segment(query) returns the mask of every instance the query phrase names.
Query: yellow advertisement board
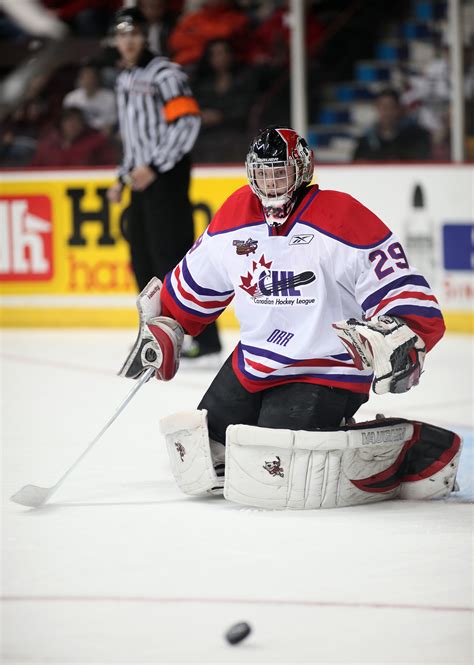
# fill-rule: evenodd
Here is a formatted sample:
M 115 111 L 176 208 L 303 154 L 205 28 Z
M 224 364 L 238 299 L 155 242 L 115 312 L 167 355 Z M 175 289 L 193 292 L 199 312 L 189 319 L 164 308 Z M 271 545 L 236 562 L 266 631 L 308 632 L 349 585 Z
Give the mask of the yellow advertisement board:
M 113 171 L 76 171 L 72 172 L 30 172 L 0 176 L 0 287 L 2 295 L 0 321 L 3 326 L 136 326 L 135 296 L 136 287 L 130 265 L 128 244 L 126 239 L 129 193 L 125 192 L 122 205 L 110 205 L 105 194 L 114 177 Z M 191 190 L 196 237 L 203 231 L 227 196 L 245 183 L 244 170 L 236 169 L 222 173 L 217 169 L 199 169 L 193 176 Z M 236 325 L 230 310 L 223 315 L 221 325 Z
M 128 191 L 121 206 L 108 204 L 106 193 L 115 176 L 114 170 L 84 170 L 0 172 L 0 325 L 44 327 L 69 326 L 135 326 L 137 321 L 135 301 L 137 291 L 130 265 L 127 236 Z M 417 167 L 318 167 L 317 176 L 321 186 L 351 193 L 387 222 L 392 230 L 405 240 L 408 234 L 429 226 L 433 247 L 431 261 L 435 269 L 430 281 L 440 301 L 448 329 L 452 331 L 473 332 L 472 304 L 473 300 L 472 275 L 473 227 L 471 200 L 473 169 L 467 165 L 462 167 L 433 166 L 422 171 Z M 244 168 L 222 167 L 196 167 L 193 172 L 191 191 L 196 237 L 202 232 L 224 200 L 246 181 Z M 421 188 L 430 207 L 420 211 L 409 206 L 414 189 Z M 236 327 L 237 323 L 231 307 L 219 318 L 219 325 Z M 392 194 L 395 190 L 399 193 L 394 206 Z M 372 186 L 376 174 L 378 187 Z

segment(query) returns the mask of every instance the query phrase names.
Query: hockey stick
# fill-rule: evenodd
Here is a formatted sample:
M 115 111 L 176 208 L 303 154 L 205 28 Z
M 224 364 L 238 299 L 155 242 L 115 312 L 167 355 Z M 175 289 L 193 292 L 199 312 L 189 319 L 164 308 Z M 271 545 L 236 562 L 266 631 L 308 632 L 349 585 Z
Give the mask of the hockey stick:
M 10 500 L 16 503 L 33 508 L 38 508 L 48 501 L 53 494 L 62 484 L 66 478 L 99 440 L 110 426 L 125 408 L 137 392 L 148 380 L 155 372 L 156 368 L 150 366 L 144 373 L 124 399 L 111 417 L 94 439 L 72 465 L 63 475 L 55 485 L 49 488 L 45 488 L 33 485 L 27 485 L 11 496 Z

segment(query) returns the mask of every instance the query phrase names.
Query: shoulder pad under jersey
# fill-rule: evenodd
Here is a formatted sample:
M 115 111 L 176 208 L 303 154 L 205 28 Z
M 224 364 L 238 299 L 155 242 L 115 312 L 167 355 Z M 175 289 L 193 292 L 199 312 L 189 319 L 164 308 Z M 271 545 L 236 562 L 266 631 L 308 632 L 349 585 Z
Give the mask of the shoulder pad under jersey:
M 372 212 L 361 203 L 347 193 L 330 190 L 320 190 L 310 206 L 302 213 L 300 221 L 311 226 L 324 234 L 350 246 L 363 249 L 373 247 L 380 244 L 391 235 L 390 229 Z
M 254 226 L 265 222 L 262 209 L 257 198 L 248 185 L 245 185 L 237 190 L 227 198 L 215 215 L 208 228 L 208 232 L 211 236 L 232 231 L 247 226 Z

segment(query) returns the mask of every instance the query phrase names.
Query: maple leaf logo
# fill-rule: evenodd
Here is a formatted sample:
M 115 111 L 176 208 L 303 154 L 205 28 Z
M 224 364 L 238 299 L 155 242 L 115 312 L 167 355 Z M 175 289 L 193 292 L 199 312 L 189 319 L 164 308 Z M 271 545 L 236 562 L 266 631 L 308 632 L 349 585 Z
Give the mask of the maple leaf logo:
M 273 262 L 272 261 L 266 262 L 265 259 L 264 255 L 262 254 L 261 258 L 259 259 L 258 264 L 257 263 L 256 265 L 254 261 L 255 268 L 254 269 L 259 265 L 265 268 L 270 269 L 270 266 L 271 268 Z
M 253 296 L 257 288 L 257 284 L 252 284 L 253 277 L 252 273 L 248 272 L 246 276 L 241 276 L 241 284 L 239 285 L 241 289 L 245 290 L 249 295 Z
M 273 261 L 266 261 L 263 253 L 258 261 L 252 260 L 252 270 L 247 272 L 246 276 L 241 276 L 241 284 L 238 286 L 245 291 L 251 296 L 254 296 L 255 292 L 256 292 L 258 287 L 258 282 L 254 281 L 255 277 L 255 271 L 260 268 L 264 268 L 268 270 L 271 268 Z

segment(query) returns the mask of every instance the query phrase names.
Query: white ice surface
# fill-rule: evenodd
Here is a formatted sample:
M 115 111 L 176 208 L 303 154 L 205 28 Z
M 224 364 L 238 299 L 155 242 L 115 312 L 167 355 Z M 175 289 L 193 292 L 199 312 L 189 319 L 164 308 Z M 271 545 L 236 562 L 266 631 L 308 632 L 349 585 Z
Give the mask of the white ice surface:
M 215 497 L 198 500 L 181 495 L 172 478 L 157 424 L 160 417 L 177 410 L 195 407 L 214 373 L 183 371 L 168 385 L 153 381 L 146 385 L 44 509 L 30 510 L 9 502 L 7 498 L 26 483 L 52 486 L 98 432 L 130 388 L 130 383 L 115 376 L 134 338 L 132 331 L 10 331 L 1 332 L 2 536 L 2 664 L 35 663 L 400 663 L 473 663 L 473 545 L 472 541 L 473 461 L 473 338 L 448 335 L 428 357 L 420 386 L 404 395 L 374 396 L 358 415 L 358 421 L 382 412 L 390 416 L 413 417 L 459 431 L 465 440 L 459 476 L 462 491 L 445 502 L 389 502 L 370 506 L 328 510 L 275 512 L 244 508 Z M 222 638 L 230 624 L 243 620 L 250 622 L 254 633 L 240 645 L 231 648 Z M 231 334 L 225 337 L 229 350 L 234 339 Z

